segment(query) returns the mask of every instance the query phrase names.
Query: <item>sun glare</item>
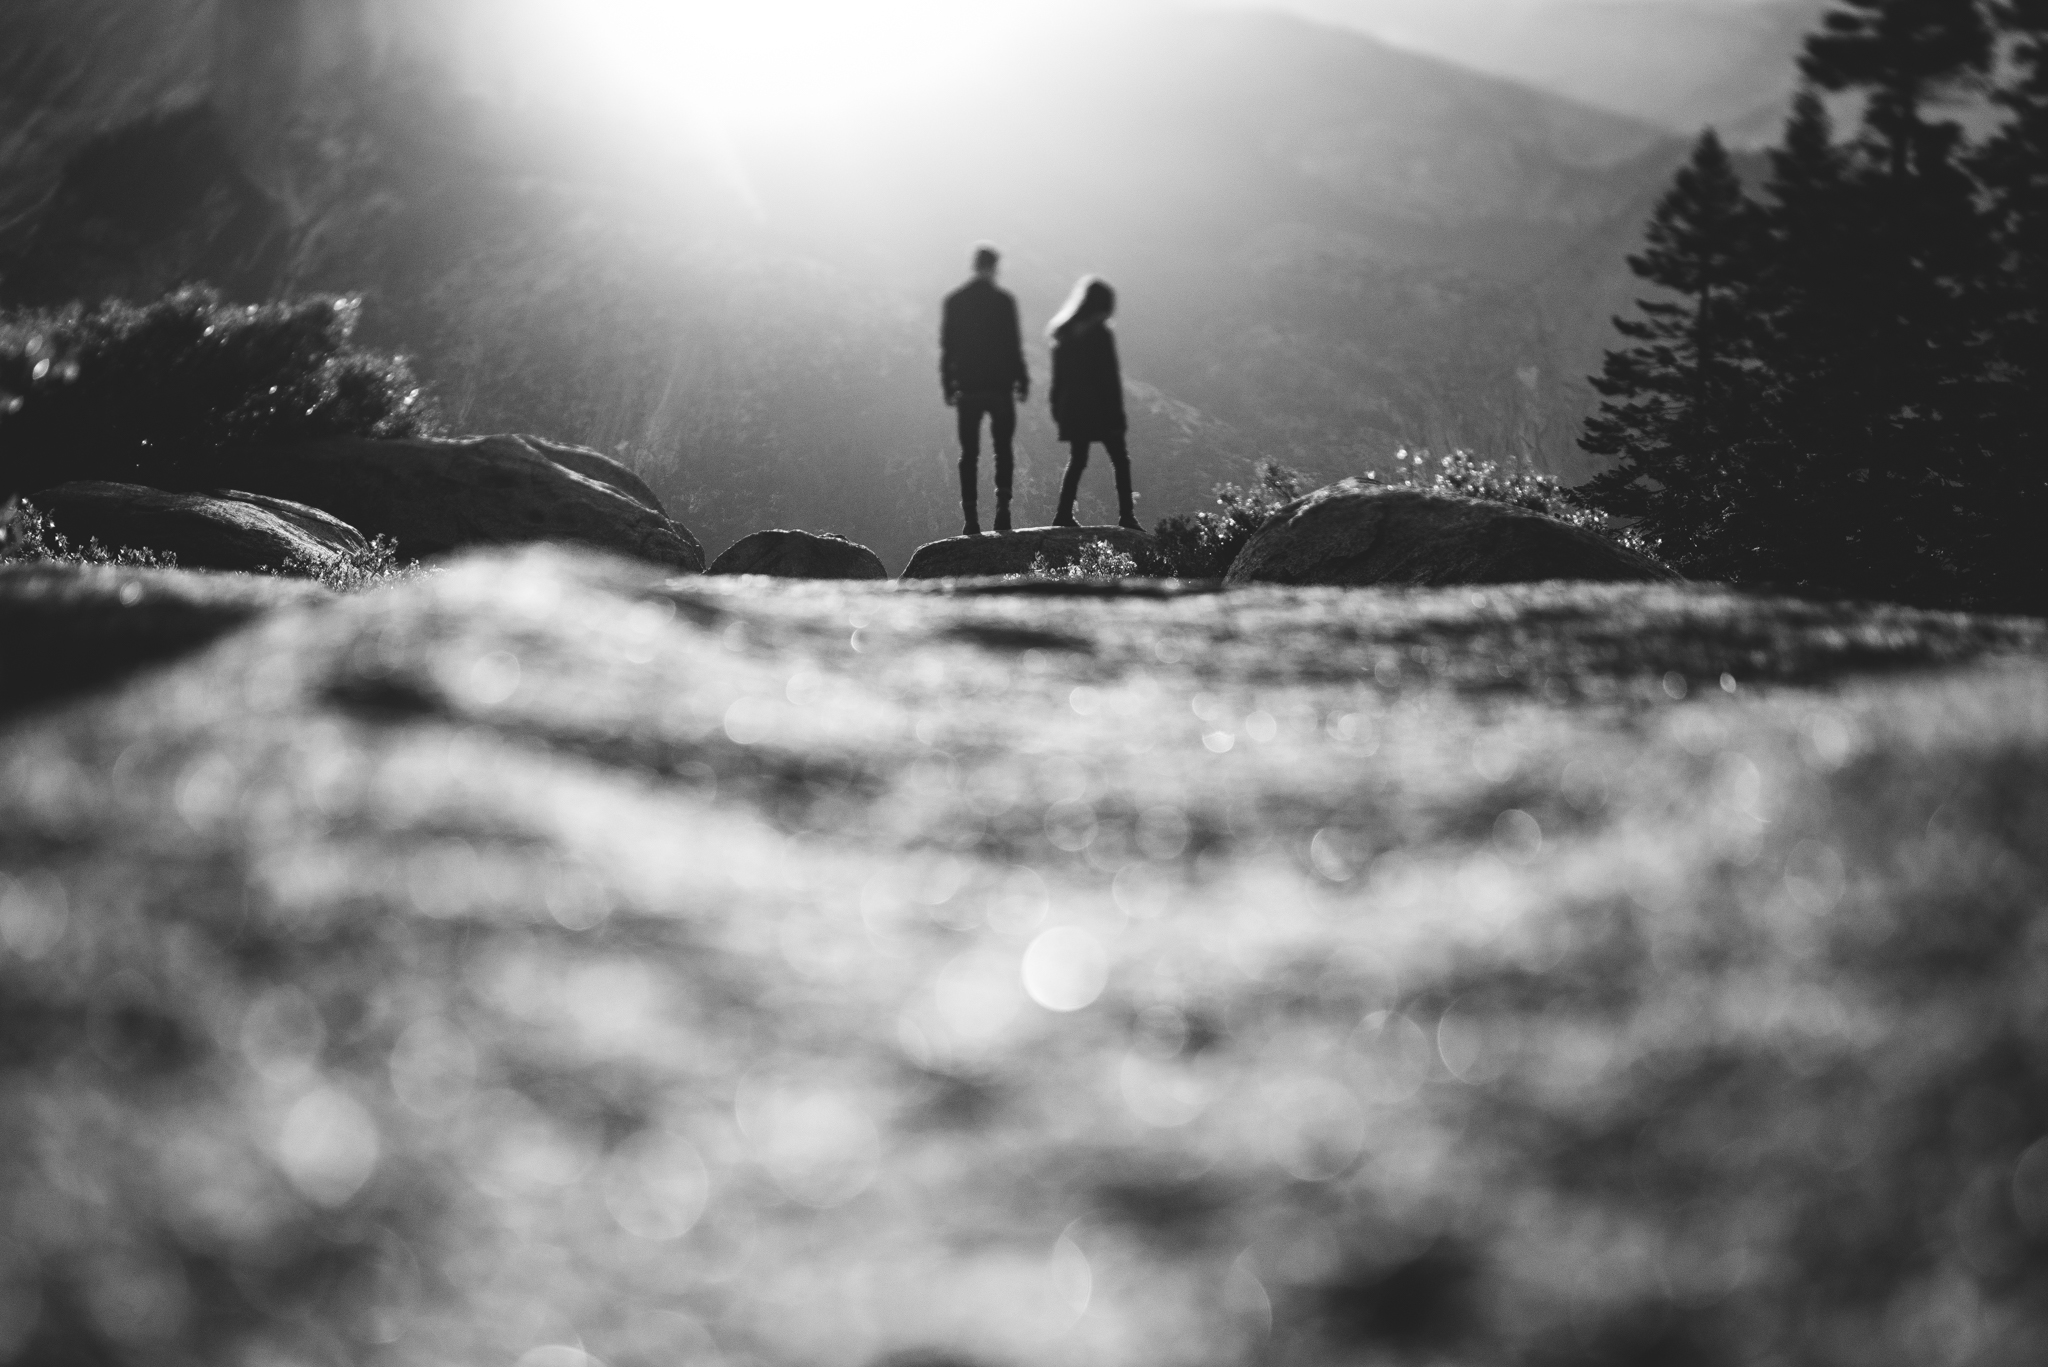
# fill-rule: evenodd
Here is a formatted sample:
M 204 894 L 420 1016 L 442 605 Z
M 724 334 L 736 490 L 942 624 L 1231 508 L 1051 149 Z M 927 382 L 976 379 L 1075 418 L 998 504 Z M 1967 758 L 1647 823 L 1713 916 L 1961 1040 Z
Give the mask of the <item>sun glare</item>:
M 993 56 L 1001 28 L 1023 10 L 1018 0 L 490 0 L 488 28 L 510 77 L 529 95 L 552 96 L 578 107 L 633 119 L 683 116 L 694 120 L 827 126 L 834 117 L 857 107 L 925 98 L 972 77 Z

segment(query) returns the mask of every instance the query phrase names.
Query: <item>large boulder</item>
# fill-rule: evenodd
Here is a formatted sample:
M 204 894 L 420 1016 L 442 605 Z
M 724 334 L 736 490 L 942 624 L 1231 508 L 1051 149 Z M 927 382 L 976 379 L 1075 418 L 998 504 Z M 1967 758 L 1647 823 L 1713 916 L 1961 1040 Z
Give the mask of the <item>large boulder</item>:
M 890 577 L 880 558 L 870 548 L 841 537 L 798 530 L 763 530 L 742 538 L 713 561 L 706 573 L 717 575 L 753 574 L 789 578 L 844 580 L 881 580 Z
M 1384 486 L 1354 477 L 1326 487 L 1284 506 L 1242 549 L 1225 575 L 1228 583 L 1439 586 L 1571 580 L 1613 582 L 1669 581 L 1676 575 L 1596 534 L 1537 513 L 1497 503 Z
M 554 441 L 531 435 L 518 435 L 507 439 L 520 442 L 576 474 L 606 486 L 666 516 L 665 508 L 651 486 L 624 464 L 593 449 Z M 694 542 L 694 538 L 684 531 L 684 536 Z
M 223 570 L 280 569 L 293 558 L 319 566 L 366 548 L 366 540 L 357 529 L 316 508 L 286 500 L 239 492 L 173 493 L 131 484 L 89 481 L 62 485 L 33 494 L 30 501 L 45 517 L 50 528 L 77 544 L 96 539 L 111 550 L 129 548 L 171 553 L 184 567 Z
M 1090 526 L 1074 528 L 1048 527 L 1022 529 L 1010 532 L 954 537 L 926 544 L 917 549 L 901 577 L 905 580 L 1028 574 L 1040 557 L 1055 570 L 1077 562 L 1087 548 L 1101 542 L 1135 562 L 1141 575 L 1166 574 L 1166 566 L 1154 539 L 1146 533 L 1110 526 Z
M 704 568 L 704 554 L 692 534 L 669 519 L 653 491 L 630 470 L 597 452 L 515 434 L 453 440 L 338 438 L 254 453 L 235 463 L 237 485 L 323 508 L 371 535 L 390 535 L 406 557 L 426 557 L 469 547 L 551 541 L 577 543 L 696 573 Z

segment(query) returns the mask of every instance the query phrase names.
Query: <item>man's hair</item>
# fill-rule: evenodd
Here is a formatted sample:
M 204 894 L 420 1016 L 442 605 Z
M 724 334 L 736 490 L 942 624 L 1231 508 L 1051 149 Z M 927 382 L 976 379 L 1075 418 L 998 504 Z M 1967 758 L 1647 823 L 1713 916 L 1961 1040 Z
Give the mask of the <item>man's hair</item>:
M 993 246 L 985 242 L 976 246 L 973 255 L 973 267 L 977 272 L 995 269 L 1000 260 L 1000 252 Z

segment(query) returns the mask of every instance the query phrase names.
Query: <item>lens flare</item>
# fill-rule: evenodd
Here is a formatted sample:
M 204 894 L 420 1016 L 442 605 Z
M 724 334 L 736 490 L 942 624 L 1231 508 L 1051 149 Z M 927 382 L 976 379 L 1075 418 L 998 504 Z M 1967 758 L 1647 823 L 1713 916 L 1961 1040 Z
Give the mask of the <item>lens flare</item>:
M 859 6 L 832 0 L 492 0 L 478 5 L 472 26 L 495 56 L 484 78 L 513 86 L 528 97 L 557 99 L 586 112 L 613 113 L 635 121 L 650 117 L 827 127 L 834 116 L 854 107 L 927 97 L 950 84 L 970 83 L 985 68 L 1002 28 L 1024 10 L 1015 0 L 872 0 Z

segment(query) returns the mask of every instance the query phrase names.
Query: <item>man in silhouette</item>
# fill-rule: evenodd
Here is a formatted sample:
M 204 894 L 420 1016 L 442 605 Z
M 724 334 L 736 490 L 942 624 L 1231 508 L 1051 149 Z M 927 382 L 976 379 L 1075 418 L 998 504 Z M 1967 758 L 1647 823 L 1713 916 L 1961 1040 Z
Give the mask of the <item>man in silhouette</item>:
M 986 416 L 994 449 L 996 506 L 993 530 L 1009 532 L 1017 403 L 1029 399 L 1030 381 L 1022 347 L 1018 312 L 1014 297 L 995 284 L 1000 253 L 984 243 L 973 254 L 973 278 L 944 299 L 940 370 L 945 402 L 956 409 L 961 452 L 959 472 L 965 536 L 981 533 L 977 510 L 980 428 Z

